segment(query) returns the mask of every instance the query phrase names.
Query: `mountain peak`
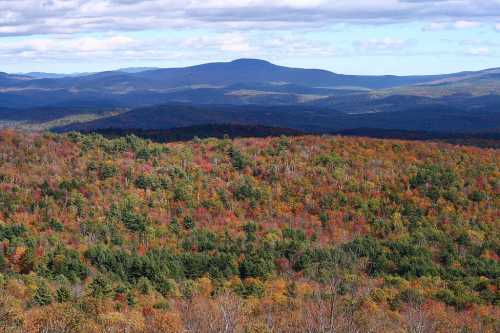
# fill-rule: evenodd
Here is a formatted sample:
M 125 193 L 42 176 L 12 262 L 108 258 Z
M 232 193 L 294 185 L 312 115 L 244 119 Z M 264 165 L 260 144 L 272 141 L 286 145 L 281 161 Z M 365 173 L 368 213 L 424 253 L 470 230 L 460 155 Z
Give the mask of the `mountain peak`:
M 240 58 L 242 59 L 238 59 L 231 61 L 232 64 L 236 64 L 255 65 L 271 65 L 273 64 L 265 60 L 248 58 Z

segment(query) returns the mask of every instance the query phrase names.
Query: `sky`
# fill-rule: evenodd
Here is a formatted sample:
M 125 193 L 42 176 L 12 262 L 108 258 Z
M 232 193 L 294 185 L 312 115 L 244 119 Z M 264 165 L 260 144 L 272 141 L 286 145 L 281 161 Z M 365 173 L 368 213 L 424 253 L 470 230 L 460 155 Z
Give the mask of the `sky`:
M 12 73 L 38 71 L 59 73 L 91 72 L 130 67 L 180 67 L 210 62 L 234 60 L 240 58 L 260 58 L 284 66 L 327 69 L 338 73 L 379 75 L 384 74 L 406 75 L 446 73 L 500 67 L 500 0 L 0 0 L 0 71 Z

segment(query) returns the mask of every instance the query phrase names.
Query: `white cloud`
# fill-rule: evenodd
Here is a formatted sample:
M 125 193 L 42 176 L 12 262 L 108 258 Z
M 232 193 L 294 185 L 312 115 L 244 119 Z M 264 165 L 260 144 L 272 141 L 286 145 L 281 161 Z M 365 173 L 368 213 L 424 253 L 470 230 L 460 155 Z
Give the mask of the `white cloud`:
M 481 26 L 481 23 L 476 21 L 469 21 L 462 20 L 455 22 L 453 26 L 458 29 L 465 29 L 476 28 Z
M 400 50 L 410 46 L 412 44 L 410 40 L 403 39 L 390 37 L 383 38 L 374 38 L 358 41 L 353 44 L 358 50 L 365 51 L 381 51 Z
M 499 23 L 495 25 L 495 29 L 500 32 L 500 23 Z
M 425 31 L 433 31 L 444 30 L 448 28 L 449 28 L 450 24 L 446 22 L 432 22 L 428 24 L 422 29 Z
M 465 52 L 467 55 L 476 56 L 486 56 L 491 55 L 491 50 L 487 47 L 479 47 L 475 48 L 471 48 L 465 51 Z
M 256 50 L 256 48 L 251 46 L 249 41 L 244 35 L 237 33 L 232 33 L 230 34 L 224 34 L 215 41 L 218 45 L 221 51 L 244 53 L 251 52 Z
M 262 45 L 262 49 L 267 51 L 271 57 L 274 54 L 283 54 L 297 56 L 314 56 L 315 58 L 320 57 L 327 57 L 339 55 L 340 51 L 330 43 L 316 40 L 310 40 L 303 38 L 291 36 L 272 36 L 271 38 L 263 40 Z
M 72 38 L 42 38 L 5 42 L 0 44 L 0 58 L 10 58 L 14 57 L 27 58 L 31 60 L 52 59 L 79 58 L 83 60 L 89 56 L 102 56 L 111 55 L 116 52 L 125 51 L 132 49 L 139 46 L 139 42 L 129 37 L 117 35 L 103 38 L 88 37 Z
M 278 61 L 283 59 L 283 55 L 291 55 L 296 58 L 305 57 L 328 57 L 337 55 L 337 51 L 331 44 L 327 42 L 273 33 L 247 34 L 240 32 L 201 35 L 190 37 L 133 38 L 122 35 L 108 35 L 101 37 L 71 37 L 67 35 L 61 35 L 54 37 L 42 37 L 6 40 L 0 44 L 0 63 L 8 63 L 15 59 L 21 59 L 29 63 L 44 62 L 82 63 L 90 61 L 96 61 L 108 63 L 119 62 L 123 63 L 140 62 L 147 62 L 162 63 L 166 61 L 183 61 L 205 59 L 230 60 L 241 57 L 264 58 Z
M 257 48 L 251 45 L 251 43 L 245 35 L 241 33 L 224 33 L 219 35 L 211 36 L 200 36 L 187 38 L 186 40 L 182 41 L 181 46 L 187 48 L 196 49 L 200 50 L 201 49 L 213 48 L 222 51 L 229 52 L 246 53 L 258 50 Z
M 336 23 L 358 23 L 377 24 L 414 21 L 425 22 L 455 22 L 450 25 L 459 28 L 469 28 L 477 26 L 481 22 L 498 22 L 500 18 L 500 0 L 442 0 L 438 1 L 420 0 L 275 0 L 122 0 L 2 0 L 0 4 L 0 35 L 19 35 L 85 32 L 124 31 L 171 28 L 202 28 L 207 27 L 217 29 L 254 29 L 261 30 L 283 28 L 296 28 L 324 26 Z M 436 23 L 430 23 L 436 29 Z
M 470 29 L 477 28 L 482 26 L 482 23 L 477 21 L 461 20 L 457 20 L 459 21 L 451 22 L 432 22 L 424 26 L 423 30 L 426 31 L 452 30 L 453 29 Z

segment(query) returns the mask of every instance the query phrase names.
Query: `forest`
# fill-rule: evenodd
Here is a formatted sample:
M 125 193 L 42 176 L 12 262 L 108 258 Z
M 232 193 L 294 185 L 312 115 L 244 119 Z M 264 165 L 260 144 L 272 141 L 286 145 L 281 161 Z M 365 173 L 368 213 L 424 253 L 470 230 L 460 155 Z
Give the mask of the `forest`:
M 354 137 L 308 135 L 292 137 L 229 139 L 199 138 L 186 142 L 157 143 L 132 135 L 108 138 L 98 134 L 65 133 L 27 133 L 5 130 L 0 132 L 0 332 L 59 333 L 94 332 L 113 333 L 202 332 L 251 333 L 462 332 L 500 332 L 500 150 L 440 143 Z

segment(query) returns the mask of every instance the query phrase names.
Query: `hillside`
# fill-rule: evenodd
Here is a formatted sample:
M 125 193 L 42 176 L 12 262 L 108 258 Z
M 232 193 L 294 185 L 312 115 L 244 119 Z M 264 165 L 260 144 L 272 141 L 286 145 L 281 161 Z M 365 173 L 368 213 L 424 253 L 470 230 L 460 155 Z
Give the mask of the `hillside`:
M 479 106 L 465 103 L 458 107 L 437 103 L 416 103 L 414 98 L 394 98 L 375 104 L 372 110 L 367 103 L 360 103 L 365 107 L 356 104 L 349 106 L 353 112 L 346 112 L 325 106 L 308 105 L 300 106 L 268 106 L 250 105 L 246 106 L 224 105 L 208 105 L 172 104 L 133 109 L 111 117 L 107 117 L 91 121 L 54 128 L 55 131 L 66 131 L 79 130 L 88 131 L 108 128 L 162 130 L 204 124 L 225 124 L 254 125 L 276 127 L 284 127 L 307 132 L 324 133 L 359 128 L 392 129 L 402 130 L 467 133 L 482 132 L 497 132 L 500 128 L 500 110 L 495 102 L 498 96 L 490 101 L 485 99 Z
M 118 138 L 129 135 L 133 135 L 159 143 L 186 141 L 211 138 L 226 138 L 230 139 L 249 138 L 264 138 L 286 136 L 303 136 L 311 133 L 303 132 L 287 128 L 271 127 L 251 125 L 219 124 L 206 124 L 183 127 L 176 127 L 171 129 L 161 130 L 151 130 L 128 128 L 129 129 L 111 128 L 83 130 L 79 133 L 88 134 L 99 134 L 111 139 Z M 500 132 L 470 133 L 471 134 L 458 133 L 448 133 L 421 131 L 390 130 L 369 128 L 356 128 L 346 130 L 334 131 L 326 134 L 330 135 L 385 139 L 394 139 L 420 141 L 447 142 L 457 145 L 465 145 L 486 148 L 500 148 Z
M 327 70 L 295 68 L 279 66 L 263 60 L 255 59 L 240 59 L 230 62 L 211 63 L 181 68 L 172 68 L 132 71 L 122 70 L 95 73 L 83 76 L 45 77 L 18 76 L 24 80 L 18 80 L 17 87 L 32 88 L 64 88 L 83 89 L 88 88 L 97 90 L 101 89 L 134 88 L 132 89 L 174 88 L 198 85 L 225 86 L 240 83 L 271 83 L 278 84 L 283 83 L 296 84 L 314 87 L 360 87 L 374 89 L 421 83 L 444 79 L 455 76 L 460 74 L 421 76 L 369 76 L 336 74 Z
M 249 139 L 200 139 L 183 143 L 156 144 L 130 135 L 110 140 L 98 135 L 66 134 L 32 134 L 0 131 L 0 330 L 4 332 L 172 332 L 436 332 L 494 332 L 499 328 L 500 227 L 499 223 L 500 155 L 499 150 L 394 140 L 314 136 Z
M 294 136 L 305 135 L 306 133 L 296 130 L 286 128 L 270 127 L 251 125 L 217 124 L 204 124 L 185 127 L 178 127 L 166 130 L 152 130 L 128 128 L 130 129 L 108 128 L 98 130 L 82 131 L 84 133 L 91 134 L 95 133 L 100 134 L 107 138 L 118 138 L 129 135 L 133 135 L 156 142 L 164 143 L 168 142 L 189 141 L 194 139 L 219 138 L 247 138 L 278 137 L 283 135 L 290 136 Z M 500 142 L 500 133 L 498 137 Z
M 57 76 L 40 73 L 21 75 L 0 73 L 0 107 L 19 108 L 58 106 L 79 107 L 78 102 L 104 101 L 104 105 L 97 103 L 97 107 L 101 106 L 134 107 L 155 105 L 170 102 L 189 102 L 195 104 L 282 104 L 286 105 L 307 103 L 329 98 L 348 95 L 351 101 L 356 101 L 360 96 L 414 95 L 432 97 L 439 97 L 453 93 L 498 94 L 499 90 L 497 69 L 441 75 L 413 76 L 400 76 L 386 75 L 378 76 L 346 75 L 318 69 L 293 68 L 276 65 L 263 60 L 253 59 L 241 59 L 230 62 L 222 63 L 211 63 L 181 68 L 149 69 L 127 69 L 80 75 Z M 453 88 L 445 88 L 449 84 Z
M 104 72 L 67 75 L 53 75 L 49 73 L 8 74 L 0 72 L 0 128 L 10 127 L 26 130 L 42 130 L 74 124 L 63 129 L 139 128 L 161 130 L 182 126 L 209 124 L 228 124 L 291 128 L 296 130 L 320 133 L 361 128 L 441 132 L 494 132 L 500 128 L 500 69 L 490 69 L 474 72 L 463 72 L 443 75 L 413 76 L 371 76 L 345 75 L 317 69 L 291 68 L 256 59 L 240 59 L 230 62 L 211 63 L 181 68 L 131 68 Z

